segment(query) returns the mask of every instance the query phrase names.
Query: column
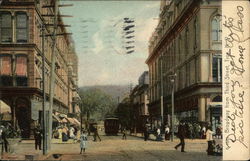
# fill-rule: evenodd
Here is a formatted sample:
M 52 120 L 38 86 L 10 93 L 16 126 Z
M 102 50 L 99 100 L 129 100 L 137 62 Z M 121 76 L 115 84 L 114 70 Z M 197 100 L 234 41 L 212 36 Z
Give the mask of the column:
M 205 104 L 205 100 L 204 96 L 203 96 L 199 98 L 198 103 L 198 121 L 205 121 L 205 108 L 206 108 Z

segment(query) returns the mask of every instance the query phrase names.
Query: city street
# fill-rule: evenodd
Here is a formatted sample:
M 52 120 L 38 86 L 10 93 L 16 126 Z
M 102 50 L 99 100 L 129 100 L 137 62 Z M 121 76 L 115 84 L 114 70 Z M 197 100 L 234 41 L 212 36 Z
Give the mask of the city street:
M 174 142 L 169 141 L 159 142 L 150 140 L 145 142 L 142 137 L 127 136 L 127 140 L 122 140 L 120 136 L 101 136 L 102 142 L 92 142 L 92 136 L 88 136 L 88 147 L 85 153 L 79 154 L 80 150 L 79 143 L 53 143 L 51 152 L 49 153 L 48 157 L 42 157 L 40 152 L 36 151 L 36 155 L 39 155 L 39 159 L 52 160 L 154 160 L 152 161 L 161 160 L 221 160 L 221 157 L 217 156 L 207 156 L 206 152 L 207 144 L 205 140 L 186 140 L 186 144 L 185 153 L 180 152 L 180 149 L 176 150 L 175 151 L 174 146 L 180 141 L 176 139 Z M 30 143 L 21 143 L 18 148 L 17 156 L 22 156 L 34 153 L 34 145 L 31 141 Z M 52 154 L 60 154 L 58 158 L 54 158 Z M 13 158 L 9 157 L 9 159 L 19 159 L 19 158 Z M 20 158 L 21 160 L 25 158 Z

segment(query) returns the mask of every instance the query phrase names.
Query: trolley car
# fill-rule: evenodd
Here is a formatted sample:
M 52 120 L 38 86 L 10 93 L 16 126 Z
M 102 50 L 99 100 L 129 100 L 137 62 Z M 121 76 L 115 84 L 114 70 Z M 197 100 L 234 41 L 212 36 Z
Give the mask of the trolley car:
M 108 117 L 110 118 L 106 118 L 104 122 L 104 126 L 106 135 L 117 135 L 119 130 L 119 122 L 118 118 L 112 117 Z

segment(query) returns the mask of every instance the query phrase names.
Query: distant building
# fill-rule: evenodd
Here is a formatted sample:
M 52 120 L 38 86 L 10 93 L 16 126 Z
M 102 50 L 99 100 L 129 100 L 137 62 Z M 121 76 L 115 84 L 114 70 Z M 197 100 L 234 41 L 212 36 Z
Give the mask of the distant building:
M 221 40 L 221 1 L 195 0 L 161 0 L 161 11 L 158 25 L 149 42 L 149 55 L 146 61 L 149 67 L 149 92 L 150 96 L 149 109 L 150 116 L 154 124 L 160 124 L 160 109 L 161 88 L 163 88 L 164 104 L 164 123 L 169 123 L 171 111 L 171 95 L 172 85 L 170 81 L 170 75 L 176 73 L 174 86 L 175 100 L 175 113 L 177 122 L 181 120 L 210 122 L 214 127 L 221 123 L 222 111 L 222 83 L 221 85 L 222 77 Z
M 41 122 L 42 114 L 42 53 L 42 45 L 41 28 L 42 24 L 46 24 L 53 23 L 52 18 L 54 17 L 43 17 L 40 15 L 53 14 L 53 10 L 50 8 L 43 8 L 44 5 L 53 5 L 54 0 L 24 0 L 20 1 L 14 0 L 4 0 L 0 7 L 0 99 L 6 103 L 11 108 L 12 118 L 12 123 L 15 128 L 19 126 L 22 131 L 22 137 L 29 138 L 35 121 Z M 74 113 L 79 112 L 79 108 L 77 104 L 78 97 L 77 88 L 78 71 L 77 70 L 78 59 L 72 43 L 71 37 L 65 35 L 57 38 L 56 46 L 56 70 L 54 94 L 54 104 L 53 111 L 62 114 Z M 45 67 L 46 69 L 45 80 L 46 93 L 48 98 L 50 79 L 52 44 L 52 39 L 50 36 L 46 36 L 45 41 L 45 54 L 46 58 Z M 46 25 L 45 33 L 46 35 L 51 34 L 52 28 Z M 57 31 L 61 33 L 67 30 L 61 25 Z M 59 21 L 62 25 L 64 23 L 59 15 Z M 46 103 L 46 107 L 49 107 L 48 103 Z
M 132 123 L 133 123 L 133 130 L 136 134 L 137 132 L 141 133 L 143 132 L 146 122 L 147 124 L 148 114 L 149 116 L 148 109 L 148 90 L 149 78 L 148 71 L 145 71 L 139 78 L 138 82 L 139 84 L 133 88 L 133 89 L 130 94 L 131 103 L 133 119 Z

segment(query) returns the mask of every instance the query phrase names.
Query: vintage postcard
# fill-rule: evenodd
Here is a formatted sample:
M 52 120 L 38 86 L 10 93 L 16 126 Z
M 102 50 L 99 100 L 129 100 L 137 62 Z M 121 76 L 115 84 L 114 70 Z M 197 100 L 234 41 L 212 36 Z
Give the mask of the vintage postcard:
M 250 82 L 250 0 L 0 0 L 0 154 L 1 160 L 104 160 L 108 161 L 125 160 L 143 161 L 168 160 L 250 160 L 250 154 L 250 90 L 249 86 Z

